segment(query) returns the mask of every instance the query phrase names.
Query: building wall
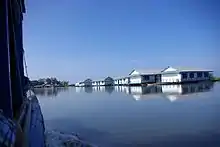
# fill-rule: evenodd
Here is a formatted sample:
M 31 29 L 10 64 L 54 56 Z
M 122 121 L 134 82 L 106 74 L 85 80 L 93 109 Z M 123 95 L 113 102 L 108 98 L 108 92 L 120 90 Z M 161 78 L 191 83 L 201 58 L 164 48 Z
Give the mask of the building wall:
M 122 85 L 122 79 L 119 79 L 119 85 Z
M 79 83 L 79 86 L 82 87 L 86 85 L 82 82 L 83 83 Z
M 133 76 L 135 77 L 130 77 L 130 84 L 141 84 L 142 82 L 142 77 L 140 76 Z
M 155 83 L 156 81 L 156 75 L 143 75 L 142 78 L 142 83 Z
M 174 74 L 162 74 L 161 77 L 161 82 L 164 83 L 177 83 L 181 82 L 181 74 L 177 73 L 172 73 Z
M 209 72 L 182 72 L 180 73 L 176 73 L 166 74 L 162 74 L 161 78 L 161 82 L 164 83 L 172 83 L 187 82 L 200 81 L 204 80 L 208 80 L 210 79 L 210 75 Z M 207 74 L 205 77 L 205 73 Z
M 128 85 L 129 83 L 129 78 L 125 78 L 123 79 L 122 80 L 122 84 L 124 85 Z
M 92 86 L 97 86 L 98 85 L 96 81 L 93 81 L 92 84 Z
M 208 72 L 186 72 L 182 73 L 181 74 L 181 81 L 183 82 L 194 81 L 209 80 L 210 79 L 210 75 L 212 75 Z M 185 77 L 184 75 L 185 74 Z
M 104 84 L 107 86 L 112 85 L 110 86 L 114 85 L 114 80 L 111 78 L 109 77 L 104 80 Z
M 105 82 L 104 81 L 100 81 L 100 86 L 104 86 L 105 84 Z
M 79 83 L 75 83 L 75 86 L 78 87 L 79 85 Z
M 86 81 L 88 82 L 84 82 L 83 85 L 84 86 L 92 86 L 92 82 Z

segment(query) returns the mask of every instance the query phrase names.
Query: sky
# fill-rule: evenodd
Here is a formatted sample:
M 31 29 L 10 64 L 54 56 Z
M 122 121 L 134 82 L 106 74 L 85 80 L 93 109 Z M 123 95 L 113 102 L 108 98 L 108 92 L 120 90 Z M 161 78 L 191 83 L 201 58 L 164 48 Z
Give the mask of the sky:
M 100 79 L 110 76 L 124 76 L 134 69 L 162 69 L 168 66 L 177 67 L 203 68 L 214 70 L 216 75 L 220 75 L 220 1 L 216 0 L 61 0 L 26 0 L 26 11 L 23 24 L 25 57 L 27 61 L 29 78 L 36 79 L 44 77 L 56 77 L 61 80 L 67 80 L 72 83 L 84 80 L 87 78 Z

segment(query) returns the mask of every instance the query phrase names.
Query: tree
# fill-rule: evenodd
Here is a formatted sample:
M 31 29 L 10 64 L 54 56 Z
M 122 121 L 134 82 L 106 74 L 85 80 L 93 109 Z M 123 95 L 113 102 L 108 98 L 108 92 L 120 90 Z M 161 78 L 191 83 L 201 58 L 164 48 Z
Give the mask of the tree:
M 47 78 L 46 81 L 47 84 L 51 84 L 51 79 L 49 78 Z
M 63 81 L 62 84 L 65 88 L 66 87 L 69 85 L 69 82 L 67 81 Z
M 51 78 L 51 84 L 55 85 L 56 84 L 58 83 L 58 80 L 55 78 Z

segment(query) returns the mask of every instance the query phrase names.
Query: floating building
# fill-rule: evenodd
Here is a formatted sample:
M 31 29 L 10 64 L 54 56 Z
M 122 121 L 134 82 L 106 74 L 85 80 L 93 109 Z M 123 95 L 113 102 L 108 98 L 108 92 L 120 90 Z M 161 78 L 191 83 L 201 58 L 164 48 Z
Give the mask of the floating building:
M 200 81 L 211 80 L 209 79 L 213 76 L 212 73 L 213 72 L 212 70 L 198 69 L 185 69 L 181 68 L 177 69 L 170 67 L 169 67 L 161 71 L 161 82 L 164 83 L 180 83 L 193 82 Z
M 191 69 L 175 68 L 168 66 L 170 67 L 164 68 L 166 69 L 152 70 L 137 70 L 135 69 L 130 72 L 127 76 L 115 78 L 108 77 L 104 79 L 100 80 L 94 80 L 88 79 L 83 82 L 76 83 L 75 85 L 78 86 L 111 86 L 116 85 L 114 86 L 124 85 L 128 85 L 133 86 L 138 85 L 159 84 L 177 84 L 191 82 L 207 81 L 210 80 L 213 75 L 213 71 L 212 70 L 200 69 Z

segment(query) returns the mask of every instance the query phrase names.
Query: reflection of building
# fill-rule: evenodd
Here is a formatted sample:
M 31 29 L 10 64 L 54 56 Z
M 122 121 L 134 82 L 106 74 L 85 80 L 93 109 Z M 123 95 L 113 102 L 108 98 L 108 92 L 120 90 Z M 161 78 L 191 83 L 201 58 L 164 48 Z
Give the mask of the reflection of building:
M 92 93 L 93 91 L 93 89 L 90 85 L 89 87 L 85 87 L 84 89 L 86 93 Z
M 129 94 L 130 93 L 129 86 L 121 86 L 121 88 L 122 92 L 123 92 L 127 94 Z
M 136 86 L 130 87 L 129 85 L 129 94 L 130 94 L 137 100 L 149 98 L 156 95 L 161 96 L 159 95 L 164 96 L 170 100 L 170 101 L 174 101 L 178 99 L 179 97 L 183 96 L 187 96 L 191 94 L 197 93 L 211 91 L 209 90 L 213 88 L 213 83 L 211 82 L 203 82 L 201 83 L 187 84 L 169 85 L 151 86 Z
M 211 82 L 203 82 L 201 83 L 188 84 L 174 85 L 162 85 L 162 91 L 166 98 L 167 97 L 170 101 L 174 101 L 178 99 L 181 95 L 184 96 L 182 95 L 187 95 L 195 93 L 204 92 L 210 91 L 211 88 L 213 88 L 213 83 Z
M 129 87 L 129 91 L 132 96 L 133 94 L 133 97 L 137 100 L 142 99 L 140 98 L 145 98 L 155 95 L 162 93 L 162 91 L 161 86 L 131 86 L 133 87 Z
M 92 87 L 92 90 L 95 92 L 101 92 L 105 91 L 105 87 L 101 86 L 96 86 Z
M 109 93 L 110 94 L 114 91 L 114 87 L 112 86 L 106 86 L 105 88 L 105 92 Z
M 76 93 L 80 93 L 85 91 L 85 87 L 75 87 Z

